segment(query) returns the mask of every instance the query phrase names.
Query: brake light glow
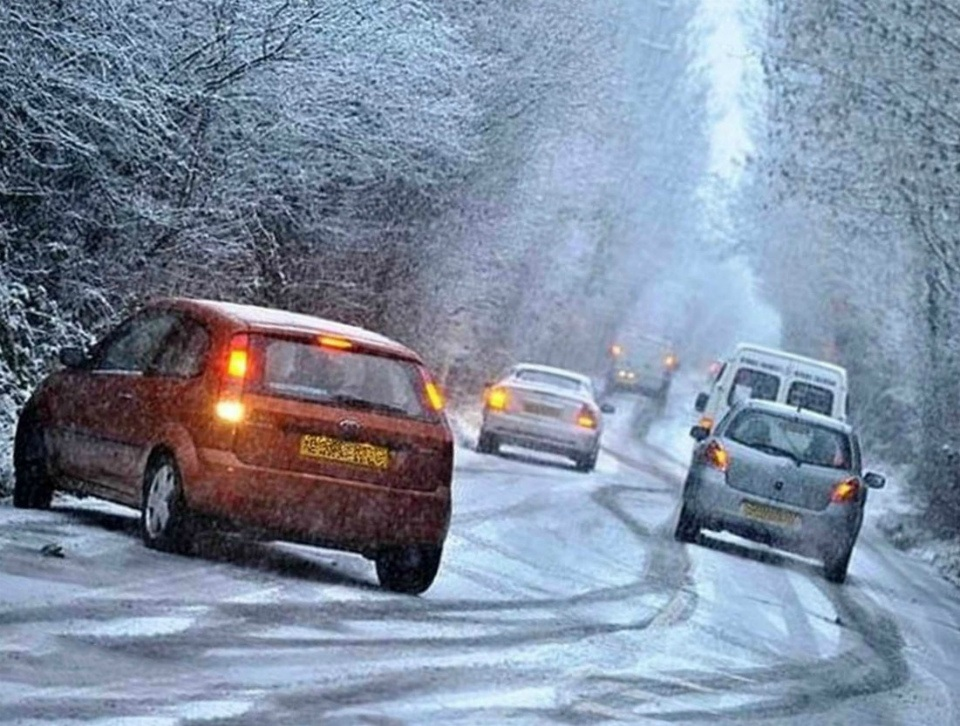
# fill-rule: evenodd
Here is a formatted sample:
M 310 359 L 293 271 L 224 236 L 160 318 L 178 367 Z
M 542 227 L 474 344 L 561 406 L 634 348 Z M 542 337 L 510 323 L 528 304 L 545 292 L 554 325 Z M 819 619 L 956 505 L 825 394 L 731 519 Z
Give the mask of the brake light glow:
M 248 356 L 246 348 L 230 349 L 227 367 L 227 375 L 231 378 L 237 378 L 242 379 L 246 376 L 247 370 Z
M 438 386 L 432 381 L 428 381 L 425 383 L 424 390 L 428 400 L 433 410 L 438 412 L 443 410 L 445 405 L 445 400 Z
M 831 503 L 846 503 L 854 501 L 859 491 L 860 486 L 859 481 L 855 478 L 848 478 L 836 484 L 831 494 Z
M 503 388 L 491 388 L 486 395 L 486 407 L 492 410 L 502 411 L 506 409 L 509 402 L 509 395 L 507 390 Z
M 244 383 L 249 373 L 249 340 L 247 334 L 238 334 L 232 338 L 227 355 L 217 403 L 215 405 L 215 415 L 222 421 L 235 424 L 243 420 L 245 413 L 245 409 L 241 399 L 244 387 Z
M 729 469 L 730 459 L 728 452 L 718 441 L 711 441 L 704 450 L 703 457 L 707 464 L 720 471 L 725 472 Z
M 676 356 L 670 354 L 665 357 L 664 362 L 665 367 L 670 370 L 673 370 L 677 364 L 677 360 Z
M 578 415 L 577 424 L 581 427 L 591 429 L 595 429 L 598 423 L 596 415 L 585 404 L 581 409 Z
M 218 418 L 229 423 L 238 423 L 242 421 L 245 413 L 243 404 L 237 400 L 221 400 L 217 402 L 215 410 Z
M 319 343 L 321 347 L 339 350 L 348 350 L 352 349 L 353 345 L 350 341 L 342 338 L 331 336 L 319 336 Z

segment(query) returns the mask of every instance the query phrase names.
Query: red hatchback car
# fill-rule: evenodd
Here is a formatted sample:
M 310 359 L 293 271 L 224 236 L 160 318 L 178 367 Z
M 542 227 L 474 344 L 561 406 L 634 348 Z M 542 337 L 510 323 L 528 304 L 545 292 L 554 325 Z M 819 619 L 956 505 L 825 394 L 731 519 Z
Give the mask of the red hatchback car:
M 142 538 L 149 548 L 183 552 L 204 522 L 225 521 L 251 532 L 288 540 L 360 553 L 374 560 L 381 585 L 405 593 L 425 592 L 436 576 L 450 520 L 453 443 L 439 391 L 417 354 L 379 334 L 309 316 L 258 307 L 198 300 L 170 299 L 154 302 L 123 322 L 88 353 L 70 347 L 61 351 L 62 369 L 45 379 L 20 413 L 15 442 L 15 507 L 49 508 L 54 489 L 96 496 L 140 509 Z

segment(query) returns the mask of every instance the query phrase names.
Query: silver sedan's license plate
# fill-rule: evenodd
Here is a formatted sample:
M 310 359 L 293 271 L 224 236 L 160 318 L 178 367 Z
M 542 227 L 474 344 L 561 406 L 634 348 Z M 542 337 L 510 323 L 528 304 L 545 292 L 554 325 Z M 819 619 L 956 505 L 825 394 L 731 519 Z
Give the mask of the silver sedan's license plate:
M 562 410 L 553 406 L 545 404 L 533 402 L 526 402 L 524 405 L 524 411 L 539 416 L 555 418 L 561 414 Z

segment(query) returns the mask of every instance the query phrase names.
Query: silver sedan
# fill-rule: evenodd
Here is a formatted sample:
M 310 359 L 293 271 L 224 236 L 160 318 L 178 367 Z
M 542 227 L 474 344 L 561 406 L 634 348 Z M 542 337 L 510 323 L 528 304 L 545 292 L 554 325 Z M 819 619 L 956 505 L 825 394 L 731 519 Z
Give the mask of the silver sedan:
M 849 425 L 827 417 L 775 403 L 752 400 L 732 408 L 712 433 L 696 425 L 690 433 L 698 442 L 684 487 L 675 537 L 682 542 L 695 542 L 701 529 L 729 532 L 759 542 L 823 561 L 826 579 L 843 583 L 862 522 L 868 488 L 882 488 L 886 480 L 878 474 L 862 472 L 860 444 Z
M 535 364 L 519 364 L 510 369 L 503 378 L 487 386 L 484 397 L 483 421 L 476 449 L 482 453 L 496 453 L 502 443 L 571 457 L 581 471 L 592 471 L 598 456 L 603 413 L 613 413 L 613 406 L 598 404 L 590 377 L 571 371 Z

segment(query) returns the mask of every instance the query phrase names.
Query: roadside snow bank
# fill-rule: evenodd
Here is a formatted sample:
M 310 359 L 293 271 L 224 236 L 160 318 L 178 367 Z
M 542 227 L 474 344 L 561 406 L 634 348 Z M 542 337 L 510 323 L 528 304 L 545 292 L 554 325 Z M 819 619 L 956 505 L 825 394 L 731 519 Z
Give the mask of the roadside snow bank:
M 910 480 L 912 468 L 907 466 L 887 468 L 888 482 L 886 489 L 872 493 L 866 512 L 867 522 L 872 521 L 878 529 L 897 549 L 907 552 L 921 560 L 930 564 L 948 581 L 960 588 L 960 537 L 941 538 L 931 530 L 921 504 L 912 496 L 903 483 Z

